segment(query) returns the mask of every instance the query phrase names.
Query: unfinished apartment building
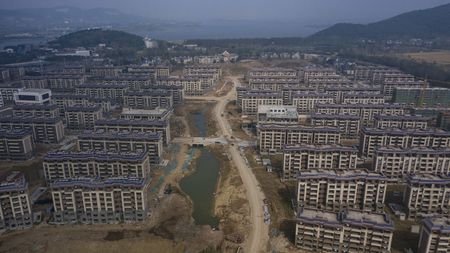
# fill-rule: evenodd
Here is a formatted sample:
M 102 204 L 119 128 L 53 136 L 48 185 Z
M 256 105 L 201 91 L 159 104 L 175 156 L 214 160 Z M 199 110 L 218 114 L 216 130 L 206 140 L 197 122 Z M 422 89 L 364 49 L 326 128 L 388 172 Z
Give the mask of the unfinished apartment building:
M 23 173 L 18 171 L 14 171 L 10 172 L 0 172 L 0 230 L 13 230 L 27 228 L 33 226 L 33 220 L 30 199 L 28 189 L 28 184 Z
M 379 128 L 388 128 L 411 129 L 420 129 L 424 130 L 428 129 L 429 123 L 433 120 L 429 117 L 425 117 L 420 115 L 396 115 L 398 116 L 390 115 L 375 115 L 374 118 L 375 122 L 374 123 L 374 127 Z
M 353 84 L 350 80 L 343 76 L 339 75 L 335 74 L 337 75 L 322 76 L 308 77 L 310 78 L 304 82 L 307 87 L 315 89 L 316 91 L 323 92 L 329 87 L 345 87 Z
M 284 155 L 283 168 L 283 180 L 296 180 L 298 172 L 314 169 L 323 169 L 352 170 L 356 169 L 358 154 L 358 150 L 354 147 L 335 145 L 304 145 L 300 146 L 285 146 L 283 150 Z
M 89 71 L 90 77 L 113 77 L 120 76 L 118 75 L 123 72 L 122 67 L 114 66 L 93 66 L 89 68 Z
M 78 135 L 77 145 L 77 149 L 81 151 L 99 151 L 124 152 L 130 152 L 147 151 L 147 154 L 152 164 L 159 164 L 163 151 L 163 142 L 160 134 L 151 132 L 148 133 L 140 132 L 135 133 L 131 132 L 106 132 L 102 131 L 90 132 L 88 131 Z
M 361 129 L 360 142 L 360 154 L 363 158 L 372 159 L 374 158 L 375 149 L 379 147 L 390 146 L 404 148 L 424 147 L 437 148 L 445 148 L 450 147 L 450 132 L 437 129 L 431 130 L 409 129 L 385 128 L 370 128 L 364 127 Z
M 0 129 L 12 130 L 13 129 L 25 129 L 30 131 L 33 135 L 33 139 L 36 143 L 40 143 L 55 144 L 59 143 L 63 140 L 64 136 L 64 126 L 63 122 L 61 118 L 34 117 L 20 117 L 4 116 L 0 118 Z
M 280 106 L 270 106 L 260 105 L 258 107 L 257 120 L 257 124 L 277 124 L 298 125 L 299 121 L 297 110 L 295 106 L 282 105 Z
M 96 131 L 100 130 L 101 131 L 114 131 L 121 132 L 125 131 L 132 132 L 151 132 L 158 133 L 161 135 L 164 144 L 169 144 L 171 139 L 170 134 L 170 125 L 168 121 L 156 120 L 149 121 L 147 120 L 137 120 L 115 119 L 102 119 L 96 121 L 94 130 Z
M 315 144 L 319 145 L 336 144 L 340 144 L 340 132 L 338 128 L 330 127 L 316 127 L 296 125 L 263 124 L 259 124 L 258 127 L 258 144 L 260 152 L 278 153 L 282 152 L 285 145 L 300 145 Z
M 254 91 L 250 91 L 242 94 L 241 105 L 242 115 L 256 116 L 258 111 L 258 107 L 262 105 L 267 106 L 279 106 L 283 105 L 283 100 L 282 96 L 280 92 Z
M 53 151 L 46 154 L 43 159 L 44 175 L 47 183 L 53 183 L 55 180 L 82 177 L 91 178 L 130 177 L 141 178 L 147 178 L 150 174 L 150 160 L 146 151 L 126 152 L 98 151 Z
M 357 139 L 359 135 L 360 127 L 360 117 L 355 115 L 339 115 L 317 114 L 311 114 L 311 125 L 317 127 L 335 127 L 339 128 L 341 135 L 342 139 Z
M 173 106 L 174 104 L 172 93 L 169 90 L 155 89 L 154 90 L 142 91 L 129 91 L 124 94 L 124 102 L 123 100 L 124 107 L 139 109 L 152 109 L 160 107 L 169 108 Z
M 183 68 L 183 75 L 187 77 L 193 78 L 200 79 L 202 84 L 202 87 L 207 88 L 214 86 L 221 76 L 222 75 L 222 71 L 220 67 L 221 66 L 209 65 L 188 65 Z
M 60 110 L 60 117 L 65 117 L 65 108 L 69 107 L 78 106 L 100 106 L 104 113 L 110 112 L 112 110 L 111 101 L 110 99 L 105 99 L 93 97 L 86 95 L 69 94 L 61 93 L 52 94 L 52 103 L 58 106 Z
M 32 134 L 29 130 L 22 129 L 8 130 L 0 129 L 0 160 L 27 160 L 32 158 L 36 154 L 35 145 Z
M 385 197 L 388 180 L 389 179 L 380 173 L 370 172 L 366 170 L 335 170 L 313 169 L 304 171 L 298 172 L 297 195 L 297 203 L 299 208 L 308 207 L 323 210 L 339 211 L 347 208 L 354 209 L 358 209 L 368 211 L 382 211 L 384 206 Z
M 166 77 L 170 75 L 170 70 L 169 66 L 161 65 L 152 66 L 138 65 L 131 65 L 127 67 L 127 73 L 132 74 L 147 75 L 154 79 L 161 77 Z
M 344 97 L 348 99 L 352 97 L 354 95 L 377 95 L 377 96 L 381 95 L 380 89 L 381 88 L 367 85 L 351 85 L 349 86 L 343 86 L 335 87 L 331 86 L 326 88 L 325 93 L 330 94 L 335 98 L 335 102 L 339 104 L 344 102 Z
M 76 87 L 76 94 L 81 95 L 87 95 L 91 97 L 94 97 L 106 99 L 110 99 L 117 102 L 122 102 L 125 94 L 128 90 L 128 86 L 123 84 L 106 84 L 90 83 L 86 83 Z
M 418 247 L 418 253 L 425 253 L 446 252 L 450 252 L 450 220 L 448 217 L 438 216 L 428 217 L 423 220 L 420 230 L 419 242 Z
M 49 104 L 38 104 L 34 105 L 28 104 L 20 104 L 22 105 L 17 105 L 13 106 L 12 111 L 12 115 L 16 117 L 40 117 L 55 118 L 60 116 L 60 110 L 58 106 L 57 105 Z
M 342 97 L 342 103 L 345 104 L 385 104 L 385 100 L 383 95 L 377 94 L 344 94 Z
M 143 93 L 152 92 L 155 90 L 164 90 L 168 91 L 171 95 L 172 96 L 173 104 L 176 105 L 183 104 L 184 100 L 184 93 L 183 86 L 181 85 L 150 85 L 152 86 L 145 87 L 142 91 Z
M 125 74 L 121 73 L 119 76 L 113 77 L 101 77 L 91 78 L 90 81 L 92 81 L 96 83 L 107 84 L 116 85 L 118 84 L 127 86 L 129 90 L 139 90 L 144 87 L 149 85 L 153 82 L 150 76 L 142 76 Z
M 60 223 L 104 224 L 126 222 L 126 223 L 139 222 L 143 221 L 148 216 L 149 210 L 149 201 L 148 197 L 149 193 L 150 177 L 144 178 L 118 177 L 104 179 L 96 178 L 85 178 L 81 177 L 56 180 L 50 184 L 50 188 L 52 196 L 54 212 L 54 222 Z
M 307 67 L 300 69 L 299 74 L 300 79 L 306 84 L 310 81 L 309 80 L 314 78 L 321 77 L 336 76 L 336 70 L 332 68 L 326 68 L 310 66 L 307 66 Z
M 248 84 L 244 84 L 245 87 L 251 90 L 264 90 L 279 91 L 285 87 L 298 87 L 299 85 L 298 71 L 292 69 L 274 68 L 262 68 L 258 69 L 254 69 L 249 71 L 246 76 L 246 80 L 248 81 Z
M 409 174 L 432 174 L 436 175 L 445 174 L 450 174 L 450 148 L 445 148 L 435 149 L 424 147 L 405 148 L 391 147 L 379 147 L 375 149 L 373 164 L 373 170 L 382 173 L 388 177 L 393 178 L 401 178 Z
M 407 209 L 407 215 L 409 219 L 416 219 L 438 214 L 442 214 L 448 217 L 449 216 L 450 198 L 450 178 L 446 175 L 417 174 L 415 175 L 411 174 L 407 176 L 407 184 L 403 199 L 403 204 Z
M 187 77 L 169 76 L 171 77 L 159 78 L 156 82 L 157 85 L 168 85 L 166 86 L 180 85 L 183 87 L 183 91 L 185 95 L 195 96 L 204 94 L 204 87 L 202 86 L 202 82 L 200 78 Z
M 316 113 L 322 114 L 339 115 L 354 115 L 360 117 L 362 126 L 373 126 L 374 122 L 374 116 L 380 114 L 389 115 L 393 115 L 397 116 L 400 115 L 404 115 L 406 110 L 404 106 L 396 104 L 316 104 Z
M 121 113 L 120 116 L 121 119 L 138 120 L 161 120 L 165 121 L 169 120 L 169 119 L 173 112 L 173 109 L 171 109 L 158 107 L 154 109 L 141 109 L 123 108 Z
M 383 253 L 390 252 L 394 229 L 394 224 L 390 219 L 388 215 L 384 213 L 369 213 L 353 210 L 345 210 L 338 212 L 326 211 L 308 208 L 299 209 L 296 219 L 295 245 L 298 249 L 310 252 L 358 252 Z
M 68 129 L 77 130 L 90 130 L 94 129 L 95 123 L 98 120 L 103 118 L 103 112 L 101 106 L 73 106 L 65 108 L 65 115 L 66 125 Z
M 332 95 L 324 93 L 310 92 L 298 92 L 292 94 L 292 105 L 296 106 L 299 114 L 308 114 L 314 111 L 315 111 L 316 106 L 319 104 L 333 104 L 335 103 L 334 98 Z

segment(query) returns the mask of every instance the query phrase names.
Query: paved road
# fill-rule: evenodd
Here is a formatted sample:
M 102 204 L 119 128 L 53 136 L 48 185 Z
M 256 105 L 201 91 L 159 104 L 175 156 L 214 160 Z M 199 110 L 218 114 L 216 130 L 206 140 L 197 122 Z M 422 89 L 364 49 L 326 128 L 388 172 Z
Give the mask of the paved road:
M 231 157 L 238 170 L 243 182 L 246 192 L 247 198 L 249 202 L 251 211 L 251 221 L 252 227 L 244 248 L 244 252 L 252 253 L 265 252 L 269 238 L 268 237 L 268 226 L 264 223 L 263 208 L 265 196 L 261 189 L 257 180 L 250 167 L 246 163 L 239 150 L 237 145 L 229 145 L 228 150 Z M 214 109 L 214 115 L 218 124 L 222 134 L 229 142 L 236 143 L 241 141 L 237 139 L 231 139 L 232 133 L 229 123 L 222 115 L 228 102 L 235 99 L 236 95 L 235 87 L 239 85 L 238 77 L 230 77 L 234 84 L 233 89 L 226 95 L 222 97 L 216 97 L 214 99 L 217 103 Z

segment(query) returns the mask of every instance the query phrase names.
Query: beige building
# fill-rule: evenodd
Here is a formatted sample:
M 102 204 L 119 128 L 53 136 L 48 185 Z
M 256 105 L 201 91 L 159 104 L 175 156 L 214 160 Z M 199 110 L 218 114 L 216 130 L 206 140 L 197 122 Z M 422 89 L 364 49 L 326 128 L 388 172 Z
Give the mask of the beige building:
M 57 105 L 47 104 L 39 104 L 35 105 L 21 104 L 22 105 L 17 105 L 13 106 L 12 112 L 13 116 L 20 117 L 42 117 L 55 118 L 60 116 L 60 110 L 58 106 Z
M 106 99 L 110 99 L 118 102 L 122 102 L 125 94 L 128 90 L 128 86 L 123 84 L 100 84 L 86 83 L 76 87 L 76 94 L 81 95 L 87 95 L 91 97 L 101 98 Z
M 114 77 L 119 76 L 120 73 L 122 73 L 122 69 L 121 67 L 109 66 L 93 66 L 95 67 L 91 67 L 89 73 L 91 77 Z
M 420 233 L 418 249 L 417 253 L 427 253 L 446 252 L 450 252 L 450 221 L 448 217 L 437 216 L 433 217 L 429 217 L 424 219 L 420 230 Z
M 156 90 L 142 91 L 129 91 L 125 93 L 124 98 L 124 106 L 129 108 L 140 109 L 152 109 L 160 107 L 165 108 L 170 108 L 174 105 L 173 96 L 169 90 L 165 90 L 155 89 Z
M 344 97 L 348 98 L 348 97 L 360 95 L 381 95 L 380 87 L 378 86 L 364 85 L 351 85 L 349 86 L 342 86 L 334 87 L 332 86 L 326 87 L 325 93 L 332 95 L 335 99 L 336 103 L 343 103 L 344 99 Z
M 424 117 L 419 115 L 404 115 L 400 116 L 386 115 L 375 115 L 374 118 L 375 122 L 374 124 L 376 128 L 388 128 L 411 129 L 420 129 L 424 130 L 428 129 L 428 124 L 432 119 L 428 117 Z
M 280 92 L 269 92 L 263 91 L 265 92 L 255 91 L 249 91 L 242 95 L 241 104 L 242 115 L 247 115 L 256 116 L 258 111 L 259 106 L 279 106 L 283 105 L 283 100 L 282 96 Z
M 341 137 L 345 139 L 357 139 L 359 135 L 360 127 L 360 117 L 353 115 L 338 115 L 316 114 L 311 114 L 311 125 L 317 127 L 336 127 L 340 129 Z
M 407 175 L 407 186 L 404 194 L 403 201 L 404 206 L 407 208 L 407 215 L 409 219 L 415 219 L 438 214 L 445 214 L 447 217 L 450 205 L 450 178 L 444 175 L 419 174 L 415 175 Z
M 168 66 L 160 65 L 155 66 L 135 65 L 130 65 L 132 66 L 128 66 L 127 71 L 128 73 L 135 74 L 142 74 L 147 75 L 154 79 L 161 77 L 168 77 L 170 74 L 170 69 Z
M 315 111 L 316 105 L 321 104 L 334 104 L 335 102 L 333 96 L 328 94 L 323 93 L 309 92 L 300 92 L 292 94 L 292 105 L 296 106 L 299 114 L 308 114 Z
M 315 127 L 298 125 L 262 124 L 258 126 L 258 143 L 260 152 L 281 153 L 285 145 L 300 145 L 315 144 L 319 145 L 338 144 L 340 143 L 340 132 L 338 128 L 330 127 Z
M 63 140 L 64 136 L 64 126 L 63 122 L 61 118 L 32 117 L 20 117 L 4 116 L 0 118 L 0 128 L 8 130 L 17 129 L 25 129 L 30 131 L 33 136 L 33 140 L 37 143 L 48 143 L 55 144 L 59 143 Z
M 342 97 L 342 103 L 347 104 L 385 104 L 385 99 L 383 95 L 377 94 L 344 94 Z
M 167 86 L 179 85 L 183 86 L 183 90 L 185 95 L 190 95 L 194 96 L 198 95 L 202 95 L 204 91 L 204 87 L 202 86 L 202 82 L 200 78 L 187 77 L 169 76 L 171 77 L 159 78 L 156 82 L 157 85 L 169 85 Z
M 67 107 L 82 106 L 100 106 L 104 113 L 110 112 L 112 110 L 111 99 L 106 99 L 91 97 L 87 95 L 65 94 L 52 94 L 52 103 L 58 106 L 60 110 L 60 117 L 65 117 L 65 110 Z
M 89 129 L 90 130 L 94 129 L 95 123 L 98 120 L 103 118 L 103 114 L 101 106 L 75 106 L 71 107 L 65 107 L 65 115 L 66 125 L 68 129 L 79 130 Z
M 34 156 L 36 151 L 34 142 L 32 134 L 29 130 L 22 129 L 12 130 L 6 130 L 0 129 L 0 160 L 26 160 L 30 159 Z
M 333 212 L 307 208 L 302 208 L 298 213 L 296 219 L 295 240 L 295 244 L 298 249 L 310 252 L 350 252 L 383 253 L 390 252 L 394 229 L 394 224 L 390 219 L 388 215 L 384 213 L 369 213 L 353 210 L 345 210 L 337 213 Z
M 53 151 L 46 154 L 43 159 L 44 176 L 48 184 L 56 180 L 83 177 L 98 178 L 125 177 L 146 178 L 150 176 L 150 160 L 146 151 L 128 152 L 94 151 Z
M 0 230 L 13 230 L 26 228 L 33 226 L 33 220 L 30 199 L 28 189 L 28 184 L 23 173 L 18 171 L 13 171 L 11 172 L 2 172 L 0 175 Z
M 431 130 L 409 129 L 385 128 L 371 128 L 363 127 L 361 131 L 359 149 L 360 147 L 360 155 L 364 158 L 373 159 L 376 147 L 390 146 L 402 148 L 429 147 L 432 148 L 445 148 L 450 147 L 450 132 L 437 129 Z
M 347 208 L 364 210 L 369 211 L 382 211 L 384 206 L 385 197 L 388 180 L 383 174 L 372 172 L 365 170 L 334 170 L 314 169 L 312 170 L 302 171 L 298 174 L 297 195 L 297 203 L 299 208 L 307 207 L 325 210 L 339 211 Z
M 356 147 L 351 147 L 336 145 L 302 145 L 300 146 L 286 146 L 283 150 L 284 155 L 283 170 L 283 180 L 295 180 L 298 173 L 299 172 L 312 169 L 323 169 L 352 170 L 356 169 L 358 154 Z
M 140 120 L 161 120 L 168 121 L 173 112 L 173 109 L 170 109 L 158 107 L 154 109 L 141 109 L 123 108 L 119 119 Z

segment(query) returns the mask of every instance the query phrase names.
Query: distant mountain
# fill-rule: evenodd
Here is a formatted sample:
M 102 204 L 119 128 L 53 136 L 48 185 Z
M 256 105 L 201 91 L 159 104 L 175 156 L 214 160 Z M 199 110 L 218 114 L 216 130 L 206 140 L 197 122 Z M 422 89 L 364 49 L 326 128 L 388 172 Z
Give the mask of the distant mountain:
M 311 39 L 349 40 L 360 39 L 378 39 L 382 38 L 386 39 L 405 38 L 431 38 L 439 36 L 450 36 L 450 4 L 447 4 L 432 8 L 423 10 L 418 10 L 406 13 L 378 22 L 365 25 L 359 24 L 340 23 L 323 30 L 309 37 Z
M 53 41 L 49 42 L 50 45 L 61 48 L 71 48 L 82 47 L 86 48 L 95 47 L 101 44 L 106 44 L 107 47 L 111 47 L 117 49 L 131 49 L 138 50 L 143 49 L 145 45 L 142 37 L 124 32 L 120 31 L 109 30 L 95 29 L 89 30 L 84 30 L 72 33 L 62 36 L 57 39 Z

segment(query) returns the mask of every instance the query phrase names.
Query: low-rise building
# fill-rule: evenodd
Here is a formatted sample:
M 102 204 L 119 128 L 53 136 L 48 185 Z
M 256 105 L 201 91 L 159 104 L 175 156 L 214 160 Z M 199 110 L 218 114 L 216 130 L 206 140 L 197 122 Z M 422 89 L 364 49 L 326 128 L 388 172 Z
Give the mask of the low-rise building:
M 409 219 L 414 219 L 437 214 L 445 214 L 447 217 L 450 205 L 450 177 L 443 175 L 419 174 L 415 175 L 407 175 L 407 185 L 404 196 L 403 201 L 404 206 L 407 208 L 407 215 Z
M 409 174 L 432 174 L 436 175 L 445 174 L 450 174 L 450 148 L 434 149 L 423 147 L 406 148 L 388 147 L 379 147 L 375 149 L 373 163 L 373 170 L 382 173 L 388 177 L 393 178 L 401 178 Z
M 354 147 L 335 145 L 304 145 L 300 146 L 285 146 L 283 150 L 284 155 L 283 168 L 283 180 L 295 180 L 298 173 L 305 170 L 316 169 L 327 169 L 348 170 L 352 170 L 356 169 L 358 154 L 358 150 Z
M 418 250 L 417 253 L 425 253 L 446 252 L 450 252 L 450 220 L 448 217 L 438 216 L 433 217 L 424 218 L 420 231 Z
M 0 174 L 0 230 L 13 230 L 27 228 L 33 226 L 33 220 L 28 188 L 28 184 L 26 181 L 24 174 L 18 171 L 14 171 L 12 172 L 4 172 Z
M 370 128 L 364 127 L 361 129 L 360 142 L 360 155 L 365 158 L 372 159 L 376 148 L 386 146 L 390 146 L 402 148 L 422 147 L 439 148 L 445 148 L 450 147 L 450 133 L 442 130 L 436 129 L 431 130 L 409 129 L 385 128 Z
M 262 125 L 258 125 L 258 144 L 260 152 L 264 152 L 277 153 L 282 152 L 284 145 L 296 145 L 315 144 L 319 145 L 340 144 L 340 132 L 338 128 L 332 127 L 316 127 L 296 125 L 260 124 Z
M 49 104 L 51 99 L 51 90 L 45 89 L 19 89 L 17 93 L 14 93 L 14 102 L 17 104 Z
M 29 130 L 22 129 L 12 130 L 6 130 L 0 129 L 0 159 L 21 160 L 27 160 L 32 158 L 35 154 L 35 146 L 32 134 Z
M 294 106 L 288 106 L 284 105 L 278 106 L 268 106 L 263 105 L 259 106 L 258 105 L 257 122 L 259 124 L 265 124 L 269 123 L 280 124 L 298 124 L 299 120 L 298 117 L 297 108 Z
M 65 108 L 65 115 L 66 125 L 68 129 L 77 130 L 83 130 L 87 129 L 91 130 L 94 129 L 95 123 L 98 120 L 103 118 L 103 112 L 101 106 L 73 106 Z
M 86 132 L 78 135 L 77 145 L 77 149 L 81 151 L 100 151 L 123 152 L 128 152 L 147 151 L 151 164 L 158 164 L 163 152 L 163 142 L 160 134 L 150 132 L 146 133 L 142 132 L 111 132 L 97 131 L 95 132 Z
M 54 144 L 59 143 L 63 140 L 64 136 L 64 126 L 63 122 L 61 118 L 34 117 L 24 117 L 2 116 L 0 119 L 0 128 L 8 130 L 19 129 L 25 129 L 30 131 L 33 135 L 33 140 L 37 143 L 49 143 Z
M 146 178 L 150 176 L 150 160 L 146 151 L 129 152 L 95 151 L 53 151 L 46 154 L 43 159 L 44 176 L 48 184 L 57 180 L 81 177 L 100 178 L 123 177 Z
M 341 133 L 341 137 L 345 139 L 353 139 L 358 138 L 360 129 L 360 117 L 355 115 L 339 115 L 317 114 L 311 114 L 311 125 L 318 127 L 335 127 L 339 128 Z
M 145 178 L 117 177 L 105 179 L 93 178 L 73 178 L 56 180 L 50 184 L 50 188 L 53 200 L 54 216 L 54 222 L 59 223 L 77 223 L 88 224 L 109 223 L 132 222 L 140 222 L 145 220 L 149 212 L 149 191 L 150 177 Z
M 345 210 L 337 213 L 333 212 L 307 208 L 303 208 L 298 212 L 296 220 L 295 244 L 298 249 L 313 252 L 360 252 L 383 253 L 390 252 L 394 229 L 394 225 L 387 214 L 383 213 L 369 213 L 352 210 Z

